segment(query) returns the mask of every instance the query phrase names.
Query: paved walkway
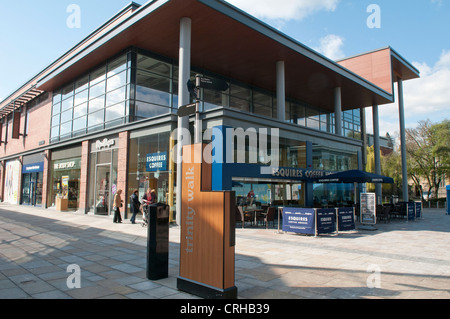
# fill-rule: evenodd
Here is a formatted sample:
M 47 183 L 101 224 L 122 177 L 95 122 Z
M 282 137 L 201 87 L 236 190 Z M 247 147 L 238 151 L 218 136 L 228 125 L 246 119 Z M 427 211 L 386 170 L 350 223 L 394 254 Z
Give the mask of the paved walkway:
M 290 234 L 279 234 L 273 229 L 237 229 L 236 248 L 236 284 L 240 298 L 256 299 L 331 298 L 380 298 L 384 299 L 401 298 L 450 298 L 450 216 L 446 216 L 444 210 L 425 209 L 423 220 L 412 222 L 398 221 L 378 225 L 378 231 L 356 231 L 314 238 L 306 236 Z M 170 228 L 169 278 L 157 281 L 146 280 L 146 229 L 138 225 L 131 225 L 127 219 L 121 224 L 114 224 L 110 217 L 105 217 L 57 212 L 53 210 L 11 205 L 1 203 L 0 208 L 0 299 L 11 298 L 45 298 L 90 299 L 99 298 L 158 299 L 197 298 L 176 289 L 176 278 L 178 274 L 179 228 L 175 226 Z M 77 264 L 81 271 L 81 288 L 68 288 L 67 279 L 74 272 L 68 272 L 68 265 Z

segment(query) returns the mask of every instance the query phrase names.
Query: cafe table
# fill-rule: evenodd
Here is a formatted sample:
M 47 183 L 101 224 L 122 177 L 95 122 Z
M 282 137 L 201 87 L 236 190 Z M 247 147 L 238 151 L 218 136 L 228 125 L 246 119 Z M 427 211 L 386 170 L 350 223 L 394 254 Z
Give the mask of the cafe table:
M 244 210 L 244 214 L 246 213 L 253 214 L 253 218 L 254 218 L 255 225 L 257 225 L 257 220 L 258 214 L 264 213 L 264 209 L 260 208 L 248 208 Z

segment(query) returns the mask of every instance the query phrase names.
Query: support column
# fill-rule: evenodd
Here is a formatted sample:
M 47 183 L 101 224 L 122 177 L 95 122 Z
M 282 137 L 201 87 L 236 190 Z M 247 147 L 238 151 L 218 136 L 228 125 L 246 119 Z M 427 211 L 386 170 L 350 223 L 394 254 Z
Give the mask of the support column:
M 339 136 L 342 136 L 342 115 L 341 94 L 341 88 L 337 86 L 334 90 L 334 94 L 335 120 L 335 134 Z
M 43 173 L 42 198 L 42 208 L 47 208 L 52 205 L 51 204 L 51 200 L 50 203 L 48 199 L 49 189 L 49 185 L 51 185 L 50 175 L 52 151 L 48 150 L 44 150 L 44 164 Z
M 284 61 L 278 61 L 276 64 L 276 74 L 277 84 L 276 82 L 277 90 L 277 116 L 278 120 L 283 121 L 285 121 L 286 109 L 285 103 L 286 99 L 285 94 L 285 65 Z
M 306 182 L 305 191 L 305 206 L 308 207 L 313 207 L 314 203 L 313 190 L 313 182 Z M 308 170 L 312 170 L 313 168 L 313 143 L 310 141 L 306 141 L 306 165 Z
M 80 182 L 79 205 L 79 211 L 85 214 L 89 211 L 88 199 L 89 195 L 88 194 L 89 172 L 89 155 L 90 157 L 89 141 L 82 141 L 81 160 L 81 165 Z
M 179 64 L 178 103 L 178 107 L 189 104 L 190 100 L 187 84 L 190 78 L 191 60 L 191 19 L 185 17 L 180 20 L 180 33 L 179 56 Z M 177 149 L 177 169 L 176 204 L 176 223 L 180 226 L 181 214 L 182 174 L 182 164 L 181 158 L 183 145 L 190 144 L 190 141 L 186 141 L 188 136 L 183 136 L 183 133 L 189 132 L 189 118 L 187 115 L 186 117 L 178 118 Z
M 375 173 L 379 175 L 381 175 L 381 170 L 380 147 L 380 143 L 379 136 L 380 138 L 379 123 L 378 105 L 374 105 L 372 108 L 373 114 L 373 124 L 374 146 L 374 153 L 375 169 Z M 380 183 L 376 183 L 375 185 L 376 189 L 376 194 L 377 204 L 381 206 L 382 200 L 382 188 Z
M 128 159 L 129 141 L 130 131 L 120 132 L 119 135 L 118 164 L 117 171 L 117 190 L 122 189 L 122 193 L 121 197 L 123 201 L 123 205 L 121 210 L 120 210 L 123 215 L 123 219 L 127 218 L 128 197 L 132 195 L 128 193 Z
M 405 118 L 404 110 L 403 87 L 403 83 L 402 79 L 398 79 L 398 87 L 399 109 L 400 130 L 401 148 L 402 174 L 403 201 L 407 202 L 409 200 L 408 187 L 407 165 L 406 150 L 406 141 Z

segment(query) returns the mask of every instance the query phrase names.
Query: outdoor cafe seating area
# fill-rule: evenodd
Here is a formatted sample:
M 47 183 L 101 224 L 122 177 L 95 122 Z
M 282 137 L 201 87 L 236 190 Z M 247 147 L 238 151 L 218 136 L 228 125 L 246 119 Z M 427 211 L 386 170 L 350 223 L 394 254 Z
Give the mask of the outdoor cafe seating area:
M 262 227 L 268 229 L 272 227 L 273 229 L 278 218 L 278 207 L 276 206 L 265 205 L 258 202 L 253 203 L 247 203 L 250 205 L 239 205 L 239 202 L 235 207 L 235 212 L 237 227 L 245 228 Z M 391 203 L 380 205 L 376 205 L 376 215 L 377 223 L 389 223 L 392 221 L 399 221 L 408 219 L 408 203 L 402 202 L 395 203 Z M 359 203 L 354 203 L 352 202 L 345 205 L 327 205 L 327 207 L 315 207 L 318 208 L 329 208 L 352 207 L 354 208 L 355 216 L 355 221 L 360 221 L 360 207 Z M 282 213 L 280 213 L 280 218 L 283 218 Z M 411 202 L 409 204 L 418 205 Z

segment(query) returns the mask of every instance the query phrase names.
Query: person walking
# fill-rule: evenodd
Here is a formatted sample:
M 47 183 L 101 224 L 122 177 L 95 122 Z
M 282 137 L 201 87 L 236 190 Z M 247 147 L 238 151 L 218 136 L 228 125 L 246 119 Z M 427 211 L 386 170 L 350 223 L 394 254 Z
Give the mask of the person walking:
M 122 191 L 120 188 L 116 193 L 114 197 L 114 204 L 113 208 L 114 212 L 114 217 L 113 222 L 116 223 L 121 223 L 122 221 L 121 215 L 120 212 L 120 207 L 122 207 L 122 204 L 123 200 L 121 199 L 121 195 Z
M 140 202 L 138 198 L 138 189 L 135 189 L 132 195 L 131 194 L 130 206 L 130 210 L 132 214 L 130 221 L 133 224 L 135 224 L 135 219 L 137 214 L 140 210 L 141 203 Z

